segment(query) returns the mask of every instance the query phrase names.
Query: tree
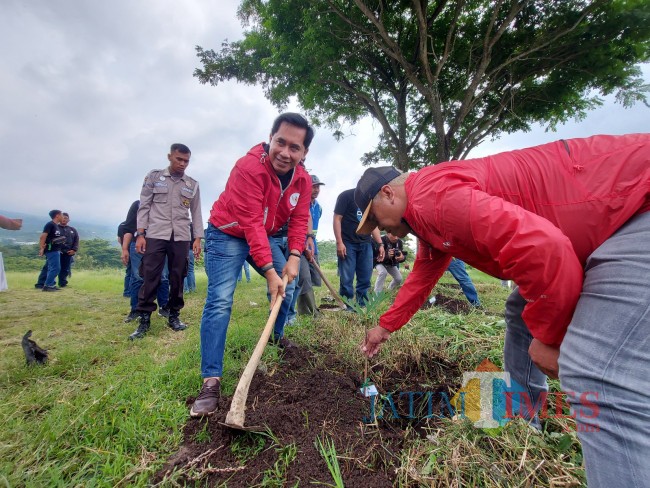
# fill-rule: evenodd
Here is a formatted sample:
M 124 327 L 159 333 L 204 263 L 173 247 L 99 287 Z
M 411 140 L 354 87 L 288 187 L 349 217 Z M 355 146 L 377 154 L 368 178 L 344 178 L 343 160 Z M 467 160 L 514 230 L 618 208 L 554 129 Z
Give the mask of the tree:
M 119 248 L 112 246 L 110 242 L 103 239 L 95 238 L 88 240 L 81 240 L 78 255 L 76 259 L 76 266 L 82 269 L 111 268 L 119 268 L 123 267 L 121 260 L 121 254 Z
M 497 138 L 499 134 L 530 129 L 532 123 L 545 123 L 551 128 L 571 118 L 583 118 L 588 110 L 602 103 L 599 95 L 615 94 L 618 101 L 627 106 L 646 99 L 649 88 L 643 82 L 638 64 L 650 60 L 650 3 L 645 0 L 323 0 L 243 0 L 238 13 L 247 29 L 243 40 L 223 43 L 219 52 L 196 47 L 202 67 L 193 73 L 201 83 L 215 84 L 230 79 L 264 86 L 266 97 L 279 108 L 285 106 L 293 95 L 315 123 L 335 128 L 339 136 L 344 136 L 341 127 L 371 115 L 383 127 L 378 147 L 364 156 L 364 165 L 385 159 L 404 170 L 450 159 L 461 159 L 486 138 Z

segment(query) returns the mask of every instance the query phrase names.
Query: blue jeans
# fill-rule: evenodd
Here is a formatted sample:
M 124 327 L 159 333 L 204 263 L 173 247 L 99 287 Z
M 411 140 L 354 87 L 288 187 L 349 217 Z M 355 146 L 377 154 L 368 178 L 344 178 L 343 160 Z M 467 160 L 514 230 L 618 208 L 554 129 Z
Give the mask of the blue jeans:
M 281 276 L 282 271 L 287 261 L 290 250 L 288 246 L 288 237 L 276 237 L 270 236 L 269 243 L 271 248 L 273 263 L 277 273 Z M 293 282 L 288 284 L 285 293 L 286 295 L 277 318 L 274 333 L 274 339 L 278 339 L 282 337 L 284 328 L 290 314 L 290 308 L 298 281 L 296 277 Z M 256 271 L 262 275 L 261 271 L 252 261 L 251 264 Z M 267 287 L 267 298 L 270 302 L 270 294 Z M 278 322 L 283 318 L 282 326 L 278 327 Z
M 537 405 L 540 397 L 548 391 L 547 377 L 532 361 L 528 353 L 532 337 L 521 315 L 527 302 L 519 293 L 517 286 L 506 300 L 505 313 L 506 328 L 504 350 L 504 370 L 510 373 L 512 379 L 516 381 L 528 395 L 531 406 Z M 520 400 L 520 395 L 513 395 L 513 412 L 529 420 L 532 426 L 540 430 L 541 425 L 536 411 L 529 411 L 525 403 Z
M 131 258 L 127 263 L 125 271 L 124 284 L 123 295 L 126 297 L 131 297 L 130 292 L 131 270 Z
M 207 295 L 202 317 L 200 333 L 201 339 L 201 377 L 221 377 L 223 373 L 223 360 L 227 331 L 230 320 L 234 294 L 237 283 L 237 278 L 249 253 L 249 246 L 246 240 L 228 236 L 209 223 L 205 236 L 205 264 L 208 281 Z M 286 290 L 286 295 L 275 323 L 273 335 L 277 339 L 283 336 L 288 306 L 292 296 L 294 284 L 290 283 Z M 286 263 L 286 259 L 276 240 L 270 239 L 274 268 L 280 275 Z
M 195 257 L 191 246 L 188 255 L 188 270 L 187 275 L 184 279 L 184 293 L 193 292 L 196 290 L 196 284 L 194 268 L 195 270 Z
M 465 264 L 461 259 L 453 258 L 447 269 L 460 285 L 463 292 L 467 299 L 472 305 L 477 306 L 481 304 L 475 287 L 465 268 Z
M 359 305 L 363 306 L 368 298 L 368 292 L 370 288 L 373 266 L 373 254 L 371 242 L 356 243 L 344 242 L 346 249 L 346 259 L 338 258 L 338 268 L 340 275 L 340 295 L 351 301 L 355 296 L 353 284 L 356 273 L 356 300 Z
M 298 298 L 301 290 L 299 284 L 299 278 L 295 278 L 297 279 L 293 281 L 297 282 L 293 293 L 291 302 L 288 309 L 287 318 L 287 324 L 292 325 L 295 321 L 297 316 L 297 312 L 296 307 Z
M 47 272 L 45 281 L 44 286 L 50 287 L 54 287 L 56 284 L 56 279 L 60 272 L 61 266 L 60 255 L 61 257 L 60 251 L 56 250 L 57 251 L 51 251 L 45 252 L 46 261 L 47 265 Z
M 250 268 L 249 264 L 246 260 L 243 265 L 243 270 L 245 274 L 247 282 L 250 282 L 251 277 L 250 276 Z M 240 268 L 238 279 L 237 281 L 240 282 L 242 281 L 242 271 Z
M 134 241 L 132 241 L 129 248 L 131 270 L 130 293 L 130 301 L 131 311 L 135 311 L 138 303 L 138 293 L 144 281 L 140 274 L 140 265 L 144 255 L 137 253 Z M 169 290 L 168 267 L 166 260 L 165 265 L 162 273 L 160 285 L 157 292 L 157 299 L 159 308 L 163 308 L 166 306 L 169 299 Z

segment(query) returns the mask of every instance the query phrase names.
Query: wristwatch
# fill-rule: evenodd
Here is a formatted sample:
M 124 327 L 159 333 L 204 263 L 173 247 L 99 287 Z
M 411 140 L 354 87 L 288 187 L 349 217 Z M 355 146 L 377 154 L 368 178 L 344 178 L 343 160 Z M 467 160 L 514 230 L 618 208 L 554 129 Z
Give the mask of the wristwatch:
M 134 237 L 136 237 L 136 238 L 140 236 L 146 236 L 146 230 L 142 232 L 137 231 L 134 233 Z

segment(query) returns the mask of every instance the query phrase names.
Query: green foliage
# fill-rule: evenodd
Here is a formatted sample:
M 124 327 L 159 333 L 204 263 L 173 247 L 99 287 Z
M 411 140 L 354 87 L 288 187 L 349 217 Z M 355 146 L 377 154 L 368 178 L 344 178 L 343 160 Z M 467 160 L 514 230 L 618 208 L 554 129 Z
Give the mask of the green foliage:
M 200 268 L 197 273 L 197 292 L 186 296 L 182 317 L 191 327 L 182 333 L 172 333 L 157 314 L 152 319 L 152 328 L 146 338 L 134 343 L 125 339 L 135 326 L 121 322 L 129 307 L 122 295 L 123 271 L 116 269 L 75 272 L 71 287 L 57 294 L 44 294 L 33 289 L 33 273 L 8 272 L 9 290 L 0 294 L 0 341 L 4 347 L 0 362 L 0 486 L 151 486 L 153 474 L 178 450 L 188 413 L 185 400 L 199 392 L 200 382 L 199 324 L 208 280 Z M 427 439 L 405 433 L 400 449 L 403 459 L 393 459 L 398 486 L 549 486 L 560 481 L 566 486 L 579 486 L 584 480 L 581 451 L 572 419 L 548 419 L 543 434 L 533 433 L 524 422 L 514 421 L 491 435 L 464 423 L 449 421 L 427 428 Z M 485 308 L 460 317 L 435 308 L 418 312 L 407 326 L 391 337 L 371 364 L 375 382 L 380 389 L 402 377 L 406 385 L 412 373 L 424 374 L 433 384 L 460 385 L 462 371 L 473 370 L 486 356 L 498 365 L 503 341 L 502 312 L 508 293 L 497 280 L 470 269 Z M 242 283 L 236 288 L 232 319 L 224 361 L 223 395 L 231 395 L 268 316 L 265 280 L 254 274 L 250 283 Z M 286 330 L 291 340 L 309 349 L 317 366 L 323 353 L 361 373 L 364 359 L 358 350 L 365 331 L 356 314 L 328 311 L 318 320 L 301 316 L 297 325 Z M 263 473 L 262 486 L 285 486 L 289 469 L 303 446 L 285 445 L 278 435 L 268 432 L 261 434 L 247 433 L 236 437 L 228 447 L 242 465 L 266 449 L 274 449 L 278 460 Z M 33 339 L 50 351 L 50 362 L 44 367 L 26 367 L 19 340 L 28 328 L 34 331 Z M 354 459 L 336 453 L 333 445 L 320 438 L 330 460 L 346 461 L 341 474 L 355 464 L 368 466 L 372 459 Z M 261 361 L 268 371 L 281 365 L 276 348 L 267 348 Z M 462 298 L 462 291 L 447 285 L 453 279 L 445 277 L 437 287 L 447 295 Z M 192 440 L 207 443 L 211 430 L 204 428 Z M 335 287 L 339 283 L 334 269 L 325 271 Z M 324 287 L 315 289 L 318 299 L 329 293 Z M 385 444 L 386 452 L 395 452 L 395 445 Z M 195 486 L 205 486 L 209 481 L 198 479 Z M 304 423 L 309 421 L 309 411 L 304 411 Z M 173 479 L 161 486 L 176 486 Z
M 78 253 L 79 257 L 75 259 L 75 265 L 81 269 L 112 268 L 120 268 L 122 267 L 120 250 L 107 241 L 102 239 L 94 239 L 90 240 L 81 240 Z
M 333 440 L 329 437 L 325 437 L 323 442 L 320 437 L 316 437 L 315 445 L 319 452 L 326 462 L 329 471 L 335 483 L 333 486 L 337 488 L 344 488 L 344 485 L 339 464 L 335 445 Z
M 328 263 L 336 263 L 337 261 L 336 245 L 335 241 L 329 240 L 327 241 L 318 241 L 318 249 L 319 253 L 318 258 L 321 265 Z
M 334 128 L 338 137 L 345 137 L 342 123 L 353 124 L 370 114 L 383 128 L 378 147 L 364 155 L 364 165 L 386 160 L 405 170 L 449 159 L 461 159 L 485 139 L 520 130 L 529 130 L 533 123 L 545 123 L 550 128 L 571 118 L 582 119 L 588 110 L 602 103 L 598 95 L 614 94 L 625 106 L 647 99 L 648 86 L 644 84 L 637 64 L 650 60 L 650 4 L 645 0 L 537 0 L 533 1 L 499 0 L 395 2 L 324 0 L 305 2 L 301 0 L 242 0 L 239 15 L 247 30 L 243 40 L 222 44 L 220 52 L 196 47 L 201 66 L 194 74 L 200 82 L 214 84 L 230 79 L 263 86 L 268 100 L 282 108 L 294 96 L 315 122 Z
M 0 340 L 4 346 L 0 361 L 0 469 L 0 486 L 149 486 L 152 475 L 178 447 L 182 439 L 182 427 L 188 416 L 186 399 L 198 392 L 200 385 L 199 322 L 206 289 L 206 275 L 197 273 L 198 292 L 186 296 L 182 319 L 191 325 L 184 333 L 171 333 L 162 318 L 154 316 L 150 333 L 142 341 L 132 342 L 126 339 L 136 326 L 121 322 L 128 311 L 128 302 L 122 297 L 123 271 L 105 269 L 100 271 L 76 271 L 69 289 L 56 294 L 45 294 L 33 289 L 34 273 L 8 272 L 9 290 L 0 294 Z M 235 344 L 251 352 L 259 338 L 260 325 L 268 316 L 267 306 L 250 307 L 250 299 L 262 304 L 266 301 L 265 281 L 255 276 L 252 282 L 237 288 L 232 318 L 238 325 L 229 337 L 229 347 Z M 27 367 L 20 344 L 21 337 L 29 329 L 33 330 L 32 339 L 49 351 L 50 359 L 45 367 Z M 222 390 L 225 395 L 231 395 L 248 358 L 246 354 L 239 357 L 227 355 Z M 277 361 L 270 350 L 262 359 L 269 364 Z M 206 442 L 209 432 L 198 432 L 197 440 Z
M 296 444 L 292 443 L 284 446 L 278 446 L 276 450 L 278 454 L 278 458 L 272 467 L 265 471 L 262 482 L 255 486 L 263 487 L 284 488 L 286 485 L 286 479 L 289 466 L 295 459 L 298 452 Z
M 112 246 L 110 242 L 106 240 L 97 238 L 89 240 L 81 240 L 78 253 L 75 256 L 74 265 L 74 269 L 80 269 L 123 268 L 120 257 L 121 256 L 119 248 Z M 20 244 L 0 244 L 0 252 L 2 252 L 6 270 L 19 271 L 36 271 L 40 270 L 45 261 L 43 257 L 38 256 L 39 248 L 39 244 L 18 245 Z

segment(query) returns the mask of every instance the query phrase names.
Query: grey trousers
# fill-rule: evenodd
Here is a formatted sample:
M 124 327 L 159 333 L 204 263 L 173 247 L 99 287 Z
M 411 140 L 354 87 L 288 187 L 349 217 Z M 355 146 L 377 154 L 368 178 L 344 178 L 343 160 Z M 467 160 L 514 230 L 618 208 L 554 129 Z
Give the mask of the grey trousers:
M 650 487 L 650 285 L 650 213 L 645 213 L 630 220 L 595 251 L 587 260 L 583 289 L 567 333 L 561 346 L 559 363 L 561 387 L 570 405 L 582 445 L 589 488 L 622 486 L 629 487 Z M 504 352 L 504 368 L 529 394 L 530 404 L 540 406 L 539 399 L 547 389 L 546 377 L 531 361 L 527 351 L 532 338 L 521 317 L 525 302 L 516 288 L 506 302 L 506 332 Z M 540 426 L 534 412 L 530 412 L 533 425 Z
M 388 273 L 393 279 L 389 286 L 389 289 L 392 290 L 398 287 L 402 283 L 403 279 L 400 271 L 398 267 L 389 265 L 377 264 L 376 267 L 378 271 L 378 276 L 375 283 L 374 291 L 377 295 L 383 290 L 385 281 Z
M 589 487 L 650 487 L 650 213 L 645 213 L 630 220 L 592 254 L 587 261 L 583 289 L 575 312 L 562 345 L 559 363 L 562 389 L 566 393 L 575 415 L 585 460 Z

